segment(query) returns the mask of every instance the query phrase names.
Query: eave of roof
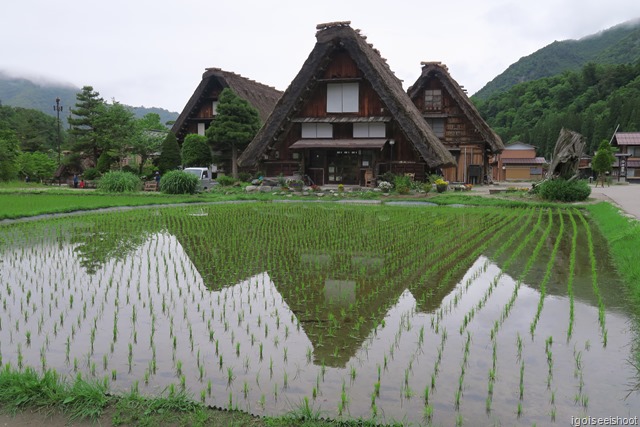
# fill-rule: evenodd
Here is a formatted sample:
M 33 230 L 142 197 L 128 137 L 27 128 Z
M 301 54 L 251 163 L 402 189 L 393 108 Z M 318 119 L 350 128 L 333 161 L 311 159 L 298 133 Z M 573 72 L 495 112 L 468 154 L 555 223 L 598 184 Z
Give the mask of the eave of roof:
M 617 132 L 614 137 L 617 145 L 640 145 L 640 132 Z

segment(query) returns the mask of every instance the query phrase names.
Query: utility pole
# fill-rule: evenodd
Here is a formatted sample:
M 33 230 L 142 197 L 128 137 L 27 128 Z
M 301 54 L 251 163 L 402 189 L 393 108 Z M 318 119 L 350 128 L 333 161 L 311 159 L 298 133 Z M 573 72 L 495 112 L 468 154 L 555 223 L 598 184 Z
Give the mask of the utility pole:
M 57 122 L 58 150 L 58 167 L 61 163 L 61 141 L 60 120 L 60 113 L 63 109 L 63 108 L 60 104 L 61 99 L 58 96 L 55 101 L 56 105 L 53 107 L 57 114 Z

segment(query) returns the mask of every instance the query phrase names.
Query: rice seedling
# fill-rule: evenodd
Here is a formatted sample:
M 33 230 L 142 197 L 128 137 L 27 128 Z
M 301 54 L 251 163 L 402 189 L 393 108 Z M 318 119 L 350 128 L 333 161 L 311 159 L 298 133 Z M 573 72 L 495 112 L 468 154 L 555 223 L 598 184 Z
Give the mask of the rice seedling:
M 103 265 L 89 282 L 97 284 L 95 290 L 85 291 L 73 281 L 75 276 L 88 282 L 81 268 L 71 267 L 80 256 L 71 249 L 64 249 L 70 258 L 59 266 L 58 289 L 50 294 L 33 290 L 28 299 L 29 278 L 3 295 L 6 313 L 14 306 L 23 309 L 12 315 L 0 314 L 2 342 L 23 341 L 24 365 L 34 360 L 25 344 L 26 331 L 32 331 L 31 342 L 40 345 L 46 334 L 56 347 L 66 350 L 64 340 L 73 341 L 66 353 L 71 360 L 76 352 L 82 360 L 77 372 L 89 373 L 102 356 L 104 371 L 110 369 L 108 359 L 124 361 L 130 353 L 129 372 L 121 373 L 121 387 L 143 379 L 149 390 L 168 373 L 175 375 L 178 363 L 194 360 L 196 368 L 181 366 L 181 382 L 207 381 L 207 395 L 216 403 L 224 393 L 224 382 L 217 384 L 205 369 L 214 356 L 224 378 L 232 370 L 243 391 L 254 373 L 258 388 L 273 387 L 277 402 L 272 402 L 277 411 L 299 393 L 298 381 L 312 374 L 311 399 L 321 393 L 328 406 L 348 414 L 348 400 L 370 399 L 367 411 L 379 417 L 384 411 L 385 419 L 404 417 L 401 401 L 412 396 L 411 382 L 421 381 L 424 419 L 452 395 L 448 392 L 438 396 L 435 386 L 440 374 L 448 376 L 459 367 L 459 375 L 450 390 L 458 390 L 458 407 L 472 382 L 464 381 L 477 365 L 471 358 L 470 338 L 478 315 L 503 283 L 506 268 L 522 283 L 523 267 L 513 260 L 520 258 L 531 270 L 529 259 L 549 223 L 549 209 L 490 211 L 483 208 L 459 210 L 444 208 L 439 212 L 392 207 L 345 207 L 269 206 L 257 209 L 218 205 L 216 214 L 195 221 L 185 208 L 167 210 L 156 217 L 134 213 L 121 216 L 139 227 L 145 221 L 164 231 L 153 235 L 138 255 Z M 519 295 L 515 291 L 509 303 L 498 310 L 498 318 L 489 319 L 491 333 L 477 338 L 480 349 L 491 335 L 492 361 L 484 361 L 489 372 L 486 407 L 497 418 L 498 400 L 492 401 L 497 370 L 497 342 L 503 335 L 499 332 Z M 356 299 L 339 302 L 338 295 L 325 294 L 324 271 L 330 268 L 333 276 L 355 281 Z M 451 323 L 459 330 L 463 353 L 445 353 L 446 328 Z M 413 308 L 400 310 L 385 302 L 390 294 L 394 300 L 409 282 Z M 95 221 L 102 237 L 108 230 L 128 227 L 106 216 Z M 383 260 L 373 270 L 351 261 L 367 252 Z M 357 391 L 369 377 L 376 383 L 368 396 L 349 395 L 346 386 Z M 386 393 L 382 372 L 399 379 L 387 385 L 400 393 Z M 137 332 L 148 333 L 151 326 L 148 346 L 137 346 Z M 492 256 L 466 271 L 489 245 Z M 316 255 L 301 263 L 299 254 L 320 254 L 331 262 L 324 265 Z M 518 364 L 522 366 L 524 344 L 517 334 Z M 269 377 L 260 378 L 263 359 L 269 357 Z M 270 242 L 261 251 L 260 261 L 255 259 L 256 242 Z M 130 321 L 114 321 L 115 334 L 101 335 L 118 316 Z M 249 279 L 259 271 L 268 271 L 273 278 Z M 196 239 L 192 236 L 217 236 L 214 244 Z M 479 282 L 489 281 L 481 292 L 470 292 Z M 149 361 L 140 367 L 133 363 L 134 346 L 137 359 Z M 452 419 L 455 411 L 452 407 L 443 413 L 443 419 Z M 235 374 L 240 364 L 233 364 L 233 352 L 245 369 Z M 45 295 L 42 306 L 35 311 L 30 307 Z M 434 335 L 440 335 L 434 346 L 426 345 Z M 411 413 L 407 420 L 415 424 L 421 421 Z M 57 338 L 55 332 L 67 329 L 70 333 Z M 238 406 L 236 393 L 228 407 Z M 451 295 L 438 306 L 440 295 Z M 560 226 L 554 211 L 554 230 Z M 124 335 L 130 342 L 115 343 Z M 11 360 L 16 360 L 15 348 L 11 350 Z M 259 340 L 261 330 L 269 339 Z M 466 236 L 456 242 L 452 235 Z M 282 364 L 290 365 L 286 376 Z M 457 411 L 462 421 L 466 411 Z M 563 241 L 573 234 L 564 233 Z

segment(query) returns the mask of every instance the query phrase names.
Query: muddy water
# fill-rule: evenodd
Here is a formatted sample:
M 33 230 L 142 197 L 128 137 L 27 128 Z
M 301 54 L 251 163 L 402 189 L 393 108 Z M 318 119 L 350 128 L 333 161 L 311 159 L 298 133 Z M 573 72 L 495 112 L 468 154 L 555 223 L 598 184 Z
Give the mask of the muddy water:
M 451 425 L 457 420 L 466 425 L 567 425 L 572 416 L 638 416 L 640 394 L 627 392 L 639 379 L 633 364 L 637 338 L 636 323 L 623 297 L 620 284 L 605 254 L 597 257 L 598 289 L 605 306 L 606 347 L 598 315 L 598 299 L 594 290 L 584 228 L 578 238 L 573 293 L 574 316 L 572 334 L 568 336 L 571 300 L 567 287 L 571 242 L 566 228 L 548 283 L 539 320 L 531 333 L 549 256 L 559 229 L 556 221 L 540 255 L 521 278 L 535 246 L 534 239 L 515 261 L 509 262 L 510 250 L 497 254 L 500 242 L 490 245 L 481 255 L 469 261 L 455 281 L 440 287 L 434 278 L 426 286 L 441 290 L 426 294 L 411 281 L 396 280 L 392 256 L 367 250 L 332 252 L 279 249 L 276 257 L 269 257 L 269 240 L 260 236 L 252 243 L 255 255 L 242 262 L 247 268 L 235 272 L 231 255 L 239 256 L 242 243 L 228 242 L 228 252 L 205 238 L 189 240 L 176 226 L 157 217 L 157 226 L 141 226 L 145 233 L 114 233 L 86 225 L 57 221 L 26 237 L 8 227 L 1 259 L 2 297 L 0 341 L 3 364 L 52 368 L 70 377 L 77 375 L 108 381 L 113 392 L 137 388 L 143 394 L 159 394 L 184 388 L 211 406 L 238 408 L 256 414 L 280 414 L 301 408 L 306 396 L 312 409 L 327 417 L 375 418 L 381 422 L 402 420 L 416 424 Z M 367 235 L 379 223 L 389 228 L 397 217 L 397 209 L 366 207 L 376 214 L 351 233 Z M 184 210 L 187 221 L 208 221 L 214 210 Z M 305 212 L 286 207 L 287 219 L 296 219 Z M 593 229 L 595 246 L 605 247 Z M 281 210 L 266 213 L 280 221 Z M 130 223 L 151 218 L 131 217 Z M 449 215 L 465 215 L 458 208 Z M 398 244 L 386 250 L 403 250 Z M 403 270 L 402 277 L 416 277 Z M 544 223 L 535 236 L 542 236 Z M 504 308 L 514 301 L 507 315 Z

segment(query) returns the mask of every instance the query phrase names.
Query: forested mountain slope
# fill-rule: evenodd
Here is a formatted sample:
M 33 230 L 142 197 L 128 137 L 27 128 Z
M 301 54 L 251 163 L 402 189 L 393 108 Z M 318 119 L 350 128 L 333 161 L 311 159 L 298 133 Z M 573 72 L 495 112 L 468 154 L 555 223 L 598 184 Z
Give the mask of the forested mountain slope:
M 586 65 L 579 71 L 568 71 L 556 76 L 519 84 L 505 92 L 496 94 L 487 100 L 476 102 L 481 114 L 505 142 L 521 141 L 538 147 L 538 154 L 550 157 L 560 130 L 563 127 L 579 132 L 587 138 L 587 152 L 591 155 L 603 139 L 609 140 L 618 124 L 621 131 L 640 131 L 640 61 L 634 65 L 604 65 L 591 63 Z
M 619 64 L 634 63 L 640 59 L 640 19 L 635 19 L 590 36 L 577 40 L 556 41 L 530 55 L 522 58 L 510 66 L 502 73 L 489 82 L 472 97 L 476 99 L 485 100 L 496 93 L 503 92 L 517 84 L 560 74 L 566 71 L 577 71 L 590 62 L 601 64 Z

